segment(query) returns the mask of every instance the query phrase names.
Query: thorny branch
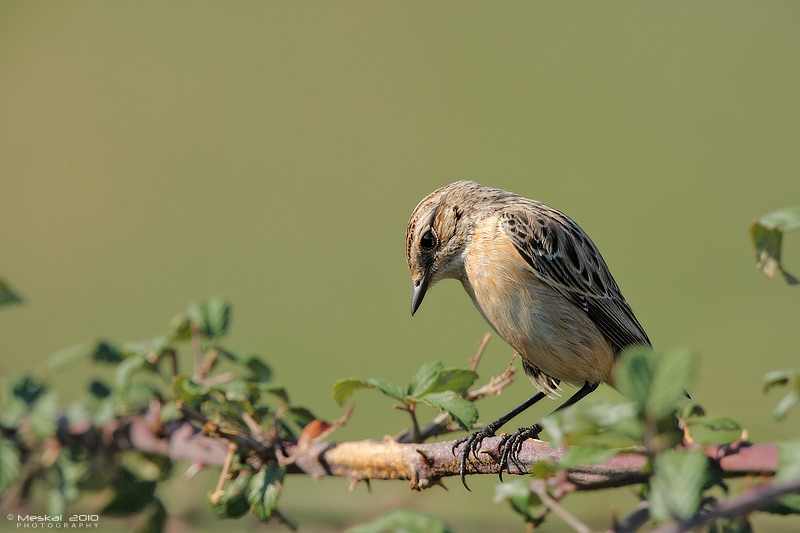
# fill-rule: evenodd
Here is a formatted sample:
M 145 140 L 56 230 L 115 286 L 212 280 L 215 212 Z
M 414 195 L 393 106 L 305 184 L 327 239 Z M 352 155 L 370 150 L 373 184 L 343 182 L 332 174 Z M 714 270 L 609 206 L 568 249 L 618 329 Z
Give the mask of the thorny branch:
M 332 476 L 346 478 L 352 481 L 373 480 L 407 480 L 416 491 L 440 484 L 443 478 L 459 475 L 459 459 L 452 454 L 453 441 L 430 443 L 401 443 L 387 436 L 383 441 L 369 440 L 337 443 L 326 441 L 312 442 L 299 447 L 296 442 L 284 441 L 269 446 L 249 436 L 204 423 L 205 430 L 211 429 L 215 436 L 211 436 L 187 420 L 160 426 L 153 410 L 143 416 L 121 418 L 101 428 L 83 424 L 70 426 L 63 420 L 56 437 L 62 445 L 81 447 L 90 451 L 110 453 L 132 449 L 164 455 L 176 460 L 185 460 L 203 465 L 223 466 L 229 453 L 229 441 L 265 459 L 274 458 L 286 465 L 289 473 L 302 473 L 317 478 Z M 566 473 L 565 481 L 581 491 L 623 486 L 640 483 L 646 479 L 646 457 L 637 453 L 623 453 L 598 464 L 573 466 Z M 707 446 L 704 451 L 717 464 L 723 475 L 730 477 L 774 473 L 777 465 L 776 446 L 753 444 L 729 453 L 721 446 Z M 528 474 L 532 465 L 542 461 L 556 462 L 563 456 L 564 450 L 539 440 L 529 440 L 524 443 L 519 455 L 521 467 L 515 467 L 512 474 Z M 467 464 L 468 474 L 498 474 L 498 436 L 484 439 L 479 461 L 472 459 Z

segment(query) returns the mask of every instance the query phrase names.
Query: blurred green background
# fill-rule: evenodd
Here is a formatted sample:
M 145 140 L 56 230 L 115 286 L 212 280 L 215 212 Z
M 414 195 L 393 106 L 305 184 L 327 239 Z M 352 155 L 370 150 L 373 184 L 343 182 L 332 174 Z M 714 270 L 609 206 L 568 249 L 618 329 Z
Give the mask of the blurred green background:
M 547 202 L 575 218 L 595 241 L 657 349 L 692 347 L 702 356 L 701 377 L 692 394 L 712 414 L 732 416 L 748 428 L 755 442 L 797 437 L 800 412 L 778 424 L 769 415 L 780 395 L 762 395 L 761 376 L 770 370 L 798 365 L 798 290 L 756 272 L 746 231 L 753 217 L 800 201 L 800 4 L 796 2 L 542 3 L 430 2 L 2 2 L 0 11 L 0 272 L 28 301 L 0 312 L 1 376 L 40 366 L 50 354 L 73 343 L 102 337 L 120 341 L 156 336 L 191 301 L 217 294 L 233 301 L 235 312 L 229 347 L 261 353 L 296 400 L 331 420 L 342 413 L 329 394 L 336 378 L 377 376 L 404 381 L 426 360 L 465 366 L 487 328 L 458 283 L 445 281 L 431 292 L 414 320 L 409 313 L 411 286 L 403 255 L 407 216 L 424 194 L 456 179 L 471 179 Z M 345 480 L 289 478 L 281 508 L 307 531 L 336 531 L 401 505 L 443 516 L 457 531 L 520 530 L 521 520 L 490 502 L 496 478 L 471 479 L 472 494 L 450 480 L 450 491 L 410 492 L 405 482 L 377 483 L 348 492 Z M 361 391 L 353 417 L 335 439 L 379 438 L 404 428 L 408 420 L 374 392 Z M 191 482 L 177 478 L 161 489 L 176 516 L 201 530 L 231 528 L 211 517 L 204 499 L 216 472 Z M 612 511 L 624 516 L 637 500 L 630 490 L 567 498 L 566 507 L 597 529 L 608 527 Z M 487 422 L 528 396 L 533 388 L 523 378 L 500 397 L 478 406 Z M 74 397 L 97 371 L 77 366 L 54 378 L 65 399 Z M 505 368 L 512 350 L 495 337 L 480 367 L 484 378 Z M 800 272 L 800 238 L 789 235 L 784 258 L 789 271 Z M 797 530 L 797 519 L 760 519 L 768 531 Z M 526 425 L 555 407 L 552 402 L 524 415 Z M 565 525 L 554 517 L 541 531 L 562 531 Z M 249 519 L 235 526 L 262 528 Z

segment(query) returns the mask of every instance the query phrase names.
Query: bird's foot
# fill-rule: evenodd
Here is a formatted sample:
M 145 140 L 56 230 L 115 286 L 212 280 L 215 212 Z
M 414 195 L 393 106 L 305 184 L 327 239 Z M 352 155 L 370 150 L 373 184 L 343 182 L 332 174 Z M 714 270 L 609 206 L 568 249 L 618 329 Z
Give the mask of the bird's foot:
M 462 483 L 467 490 L 470 490 L 466 482 L 466 475 L 467 463 L 470 453 L 477 459 L 481 444 L 484 439 L 495 435 L 496 428 L 491 425 L 491 424 L 479 430 L 456 441 L 452 448 L 452 455 L 460 457 L 460 476 Z M 462 450 L 456 455 L 456 449 L 463 445 Z
M 500 461 L 500 468 L 499 475 L 502 482 L 502 474 L 504 470 L 510 473 L 510 465 L 513 464 L 521 471 L 524 466 L 520 461 L 518 456 L 524 441 L 531 438 L 537 438 L 543 429 L 538 423 L 528 427 L 519 428 L 512 434 L 503 436 L 500 445 L 502 451 Z

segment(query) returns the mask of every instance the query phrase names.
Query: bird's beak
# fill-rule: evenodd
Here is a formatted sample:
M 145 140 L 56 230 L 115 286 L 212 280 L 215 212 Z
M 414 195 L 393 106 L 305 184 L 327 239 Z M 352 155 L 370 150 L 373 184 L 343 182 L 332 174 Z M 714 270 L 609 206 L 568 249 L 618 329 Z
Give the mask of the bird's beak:
M 411 305 L 411 314 L 413 316 L 421 304 L 428 288 L 431 276 L 430 270 L 426 269 L 422 278 L 414 282 L 414 286 Z

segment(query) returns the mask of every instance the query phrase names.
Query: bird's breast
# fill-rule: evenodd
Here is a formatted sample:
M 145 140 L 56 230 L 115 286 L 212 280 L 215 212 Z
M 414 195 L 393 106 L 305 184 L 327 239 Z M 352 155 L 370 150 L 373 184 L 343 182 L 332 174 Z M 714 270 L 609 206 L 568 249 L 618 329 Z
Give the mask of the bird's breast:
M 511 241 L 498 226 L 498 218 L 495 214 L 478 224 L 464 255 L 464 274 L 463 285 L 481 314 L 497 333 L 529 363 L 551 377 L 576 385 L 581 385 L 585 382 L 610 382 L 611 372 L 615 358 L 612 348 L 588 316 L 540 278 L 518 252 Z

